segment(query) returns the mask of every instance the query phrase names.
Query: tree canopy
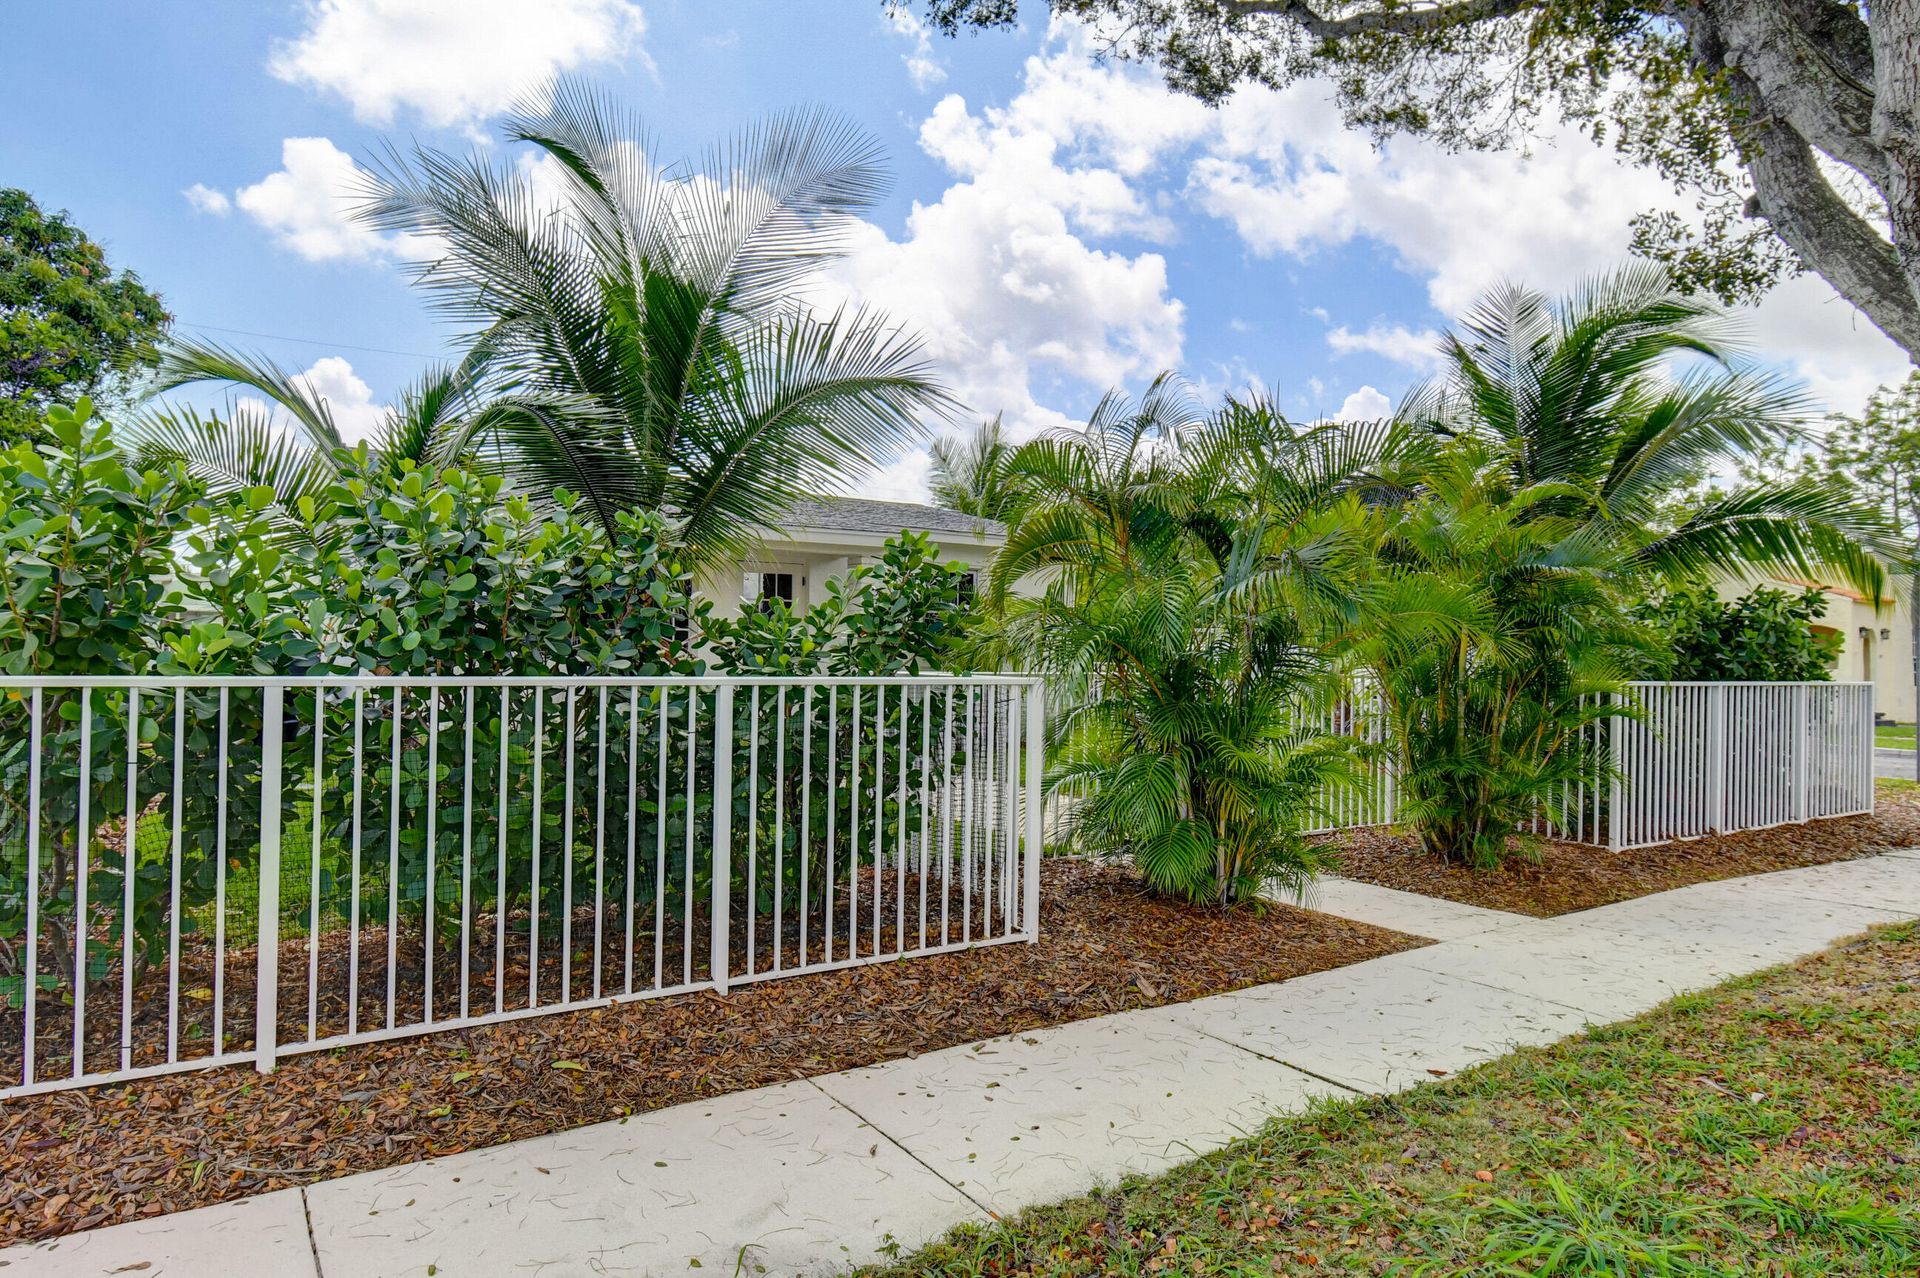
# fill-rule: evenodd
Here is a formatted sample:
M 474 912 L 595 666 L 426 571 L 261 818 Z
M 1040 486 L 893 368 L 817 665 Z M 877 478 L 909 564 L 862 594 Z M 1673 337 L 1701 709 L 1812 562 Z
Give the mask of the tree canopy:
M 1050 0 L 1052 12 L 1086 21 L 1117 56 L 1156 64 L 1174 88 L 1216 102 L 1243 85 L 1281 86 L 1310 75 L 1329 81 L 1350 123 L 1379 135 L 1411 131 L 1465 149 L 1513 147 L 1553 120 L 1571 122 L 1632 161 L 1660 172 L 1697 203 L 1698 220 L 1650 211 L 1636 219 L 1635 251 L 1668 264 L 1680 284 L 1732 301 L 1751 299 L 1785 275 L 1809 269 L 1822 277 L 1911 355 L 1920 354 L 1920 5 L 1837 0 L 1181 0 Z M 1017 21 L 1016 0 L 926 0 L 929 23 L 947 34 Z
M 83 396 L 96 398 L 129 370 L 156 361 L 155 345 L 170 319 L 159 297 L 144 287 L 133 273 L 113 270 L 103 250 L 63 213 L 45 213 L 26 191 L 0 188 L 0 444 L 37 430 L 50 405 L 74 405 Z

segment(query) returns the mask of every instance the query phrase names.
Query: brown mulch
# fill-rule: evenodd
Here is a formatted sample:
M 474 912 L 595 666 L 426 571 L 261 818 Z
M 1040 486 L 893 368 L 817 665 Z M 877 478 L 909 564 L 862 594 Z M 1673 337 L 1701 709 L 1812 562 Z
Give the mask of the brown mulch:
M 1675 842 L 1616 853 L 1592 846 L 1548 841 L 1538 845 L 1538 859 L 1531 861 L 1522 849 L 1495 870 L 1473 870 L 1444 862 L 1423 851 L 1414 835 L 1395 829 L 1348 831 L 1327 838 L 1339 851 L 1342 875 L 1353 879 L 1477 906 L 1546 918 L 1707 881 L 1849 860 L 1894 848 L 1920 845 L 1920 796 L 1881 794 L 1875 814 Z
M 1156 1006 L 1318 971 L 1425 944 L 1413 937 L 1285 906 L 1231 914 L 1149 898 L 1121 871 L 1061 859 L 1043 867 L 1041 943 L 1005 945 L 749 985 L 724 996 L 703 992 L 293 1057 L 267 1077 L 231 1067 L 0 1102 L 0 1245 L 52 1236 L 565 1129 L 688 1101 L 1128 1009 Z

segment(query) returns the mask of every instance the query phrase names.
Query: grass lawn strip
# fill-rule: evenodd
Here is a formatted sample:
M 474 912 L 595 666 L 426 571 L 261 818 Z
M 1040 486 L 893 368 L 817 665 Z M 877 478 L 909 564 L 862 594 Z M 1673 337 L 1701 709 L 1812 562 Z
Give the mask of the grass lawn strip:
M 1498 869 L 1479 871 L 1445 863 L 1423 850 L 1414 834 L 1393 828 L 1347 831 L 1325 837 L 1340 853 L 1342 875 L 1361 881 L 1481 907 L 1546 917 L 1640 897 L 1696 883 L 1848 860 L 1894 848 L 1920 846 L 1920 790 L 1910 781 L 1883 778 L 1877 783 L 1875 813 L 1683 841 L 1616 853 L 1586 845 L 1546 841 L 1537 846 L 1537 857 L 1520 850 Z
M 1889 926 L 1796 964 L 1676 1000 L 1652 1014 L 1544 1049 L 1529 1049 L 1395 1097 L 1331 1102 L 1173 1172 L 1023 1214 L 1007 1225 L 967 1228 L 874 1276 L 1405 1274 L 1414 1275 L 1885 1275 L 1920 1271 L 1920 1001 L 1920 925 Z
M 1132 875 L 1071 860 L 1051 860 L 1042 867 L 1042 943 L 1008 945 L 755 984 L 721 997 L 705 992 L 284 1059 L 272 1076 L 231 1067 L 13 1100 L 0 1105 L 0 1246 L 543 1134 L 679 1103 L 1124 1010 L 1155 1006 L 1290 978 L 1418 946 L 1425 941 L 1368 925 L 1278 905 L 1256 914 L 1184 906 L 1144 897 Z

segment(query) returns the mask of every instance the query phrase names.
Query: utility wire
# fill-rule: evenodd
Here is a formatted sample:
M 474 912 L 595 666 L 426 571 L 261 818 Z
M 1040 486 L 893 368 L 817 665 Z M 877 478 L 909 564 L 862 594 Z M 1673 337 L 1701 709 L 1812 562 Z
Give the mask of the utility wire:
M 182 327 L 199 332 L 211 332 L 244 336 L 265 340 L 289 342 L 332 349 L 399 356 L 413 358 L 442 360 L 451 358 L 447 352 L 432 354 L 366 346 L 340 342 L 332 342 L 198 323 L 178 321 Z

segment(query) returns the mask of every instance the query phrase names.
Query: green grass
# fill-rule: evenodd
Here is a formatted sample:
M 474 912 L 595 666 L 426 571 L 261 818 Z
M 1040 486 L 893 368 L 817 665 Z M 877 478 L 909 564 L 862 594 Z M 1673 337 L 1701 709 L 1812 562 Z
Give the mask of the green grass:
M 1875 727 L 1875 744 L 1880 748 L 1915 749 L 1915 726 L 1911 724 L 1882 724 Z
M 1911 1207 L 1920 1179 L 1920 926 L 1898 925 L 1795 966 L 1680 999 L 1651 1015 L 1547 1049 L 1530 1049 L 1392 1099 L 1350 1099 L 1271 1124 L 1258 1136 L 1167 1174 L 1037 1210 L 991 1228 L 971 1227 L 871 1275 L 1413 1275 L 1680 1275 L 1692 1278 L 1920 1273 L 1920 1219 Z
M 1920 789 L 1920 783 L 1911 778 L 1887 777 L 1876 777 L 1875 782 L 1876 798 L 1881 801 L 1885 801 L 1913 793 L 1916 789 Z

